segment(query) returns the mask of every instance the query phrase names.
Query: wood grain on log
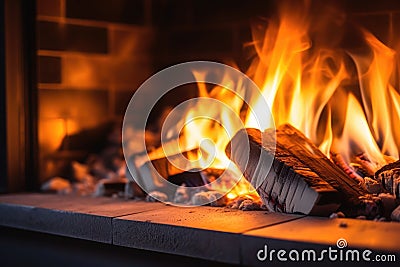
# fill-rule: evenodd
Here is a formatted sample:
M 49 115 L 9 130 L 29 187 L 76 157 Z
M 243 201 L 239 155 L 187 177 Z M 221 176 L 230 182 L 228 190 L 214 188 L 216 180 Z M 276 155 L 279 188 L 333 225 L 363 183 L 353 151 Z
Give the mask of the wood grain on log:
M 379 204 L 376 199 L 370 198 L 367 192 L 354 180 L 347 176 L 345 172 L 332 163 L 314 144 L 295 128 L 289 125 L 282 125 L 276 130 L 267 130 L 263 133 L 255 129 L 248 129 L 238 132 L 227 146 L 226 152 L 229 158 L 238 165 L 244 174 L 245 178 L 255 186 L 263 201 L 271 210 L 290 213 L 299 213 L 326 216 L 340 208 L 348 216 L 355 216 L 359 215 L 374 216 L 379 212 Z M 248 141 L 250 153 L 243 153 Z M 270 170 L 266 167 L 272 160 L 272 166 Z
M 148 192 L 150 191 L 159 190 L 167 187 L 167 183 L 166 180 L 170 177 L 183 173 L 185 171 L 170 162 L 175 162 L 183 158 L 188 158 L 189 154 L 197 155 L 199 149 L 193 149 L 193 150 L 182 152 L 181 154 L 171 155 L 167 155 L 159 153 L 158 157 L 148 159 L 150 158 L 145 154 L 138 154 L 134 155 L 128 160 L 129 168 L 128 174 L 130 174 L 139 185 Z M 186 169 L 191 169 L 190 166 L 182 166 Z M 181 165 L 184 165 L 184 162 L 181 162 Z
M 395 198 L 400 198 L 400 161 L 397 161 L 386 165 L 377 171 L 374 176 L 376 180 L 380 182 L 385 189 L 391 193 L 397 197 Z

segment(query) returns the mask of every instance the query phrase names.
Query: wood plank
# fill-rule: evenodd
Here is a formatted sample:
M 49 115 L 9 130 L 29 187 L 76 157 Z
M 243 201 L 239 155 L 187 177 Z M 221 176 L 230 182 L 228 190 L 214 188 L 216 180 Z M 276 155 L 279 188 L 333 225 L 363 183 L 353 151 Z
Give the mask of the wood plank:
M 247 179 L 255 186 L 263 201 L 271 210 L 282 212 L 326 216 L 340 208 L 348 216 L 366 215 L 373 218 L 380 212 L 379 199 L 371 197 L 362 187 L 328 159 L 314 144 L 299 131 L 287 124 L 281 126 L 275 131 L 270 129 L 263 133 L 255 129 L 246 129 L 236 134 L 227 147 L 226 152 L 229 158 L 235 162 L 242 171 Z M 244 151 L 247 141 L 250 145 L 249 165 Z M 272 160 L 272 166 L 269 171 L 268 167 Z

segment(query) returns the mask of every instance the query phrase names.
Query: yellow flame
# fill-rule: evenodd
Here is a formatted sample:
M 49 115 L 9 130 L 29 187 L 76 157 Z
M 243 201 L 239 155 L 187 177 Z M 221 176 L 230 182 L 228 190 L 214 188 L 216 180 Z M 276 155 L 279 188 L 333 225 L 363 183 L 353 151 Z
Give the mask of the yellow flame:
M 289 123 L 298 128 L 308 137 L 329 157 L 331 152 L 340 153 L 347 163 L 351 163 L 355 156 L 362 154 L 378 167 L 387 163 L 388 158 L 398 158 L 400 141 L 400 99 L 398 79 L 400 75 L 397 63 L 397 52 L 385 45 L 370 33 L 360 28 L 366 47 L 355 53 L 340 47 L 337 42 L 331 44 L 327 39 L 325 27 L 331 23 L 345 28 L 345 15 L 330 16 L 319 15 L 319 23 L 312 23 L 309 1 L 298 1 L 295 8 L 289 5 L 282 5 L 279 10 L 279 16 L 268 21 L 267 26 L 259 24 L 253 28 L 253 44 L 256 55 L 247 73 L 261 89 L 263 97 L 271 108 L 276 126 Z M 183 137 L 188 143 L 195 142 L 204 150 L 211 150 L 208 143 L 202 146 L 199 142 L 205 137 L 212 141 L 217 154 L 210 167 L 225 168 L 229 162 L 224 153 L 225 146 L 232 136 L 226 135 L 226 129 L 235 130 L 231 115 L 215 106 L 196 106 L 185 114 L 186 121 L 190 121 L 192 112 L 200 110 L 202 114 L 206 114 L 213 118 L 218 117 L 221 125 L 208 121 L 197 120 L 187 124 L 183 132 Z M 199 96 L 216 98 L 230 106 L 239 117 L 243 104 L 241 99 L 222 87 L 215 87 L 209 93 L 205 84 L 198 82 Z M 244 121 L 246 127 L 260 127 L 250 109 L 260 112 L 268 112 L 260 98 L 247 112 Z M 254 189 L 243 179 L 227 197 L 231 198 L 251 192 L 255 197 Z M 205 74 L 195 72 L 195 77 L 200 81 L 204 80 Z M 225 76 L 222 84 L 232 84 L 233 80 Z
M 331 150 L 341 153 L 348 163 L 359 153 L 363 153 L 380 166 L 387 163 L 384 156 L 399 157 L 398 151 L 400 136 L 399 124 L 400 112 L 400 95 L 393 78 L 399 75 L 396 65 L 396 52 L 385 45 L 370 33 L 360 29 L 365 41 L 366 49 L 360 49 L 358 55 L 324 41 L 323 30 L 317 28 L 328 24 L 323 21 L 324 16 L 319 16 L 319 24 L 311 23 L 310 1 L 299 1 L 300 8 L 292 8 L 288 5 L 282 5 L 278 18 L 273 18 L 265 29 L 257 25 L 253 31 L 254 44 L 257 55 L 247 73 L 261 88 L 264 97 L 272 108 L 272 112 L 277 126 L 287 122 L 298 128 L 317 145 L 329 158 Z M 247 126 L 256 127 L 253 117 L 249 114 L 246 122 Z M 256 109 L 267 109 L 256 105 Z M 343 23 L 341 19 L 334 22 Z M 345 93 L 349 91 L 354 94 Z

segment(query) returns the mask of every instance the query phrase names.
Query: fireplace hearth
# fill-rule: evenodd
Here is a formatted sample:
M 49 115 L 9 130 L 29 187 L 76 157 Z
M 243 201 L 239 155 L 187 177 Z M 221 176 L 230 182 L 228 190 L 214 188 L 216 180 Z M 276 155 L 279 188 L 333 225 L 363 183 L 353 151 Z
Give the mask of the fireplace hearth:
M 257 260 L 257 252 L 266 245 L 271 249 L 283 249 L 292 250 L 313 249 L 320 251 L 329 247 L 337 248 L 336 241 L 344 238 L 348 243 L 347 249 L 370 250 L 376 255 L 394 255 L 398 258 L 400 253 L 396 237 L 400 230 L 400 223 L 380 223 L 371 221 L 337 218 L 333 219 L 257 211 L 248 212 L 226 208 L 204 207 L 193 207 L 189 208 L 169 206 L 161 203 L 151 203 L 140 201 L 125 201 L 120 199 L 49 195 L 41 194 L 21 194 L 0 197 L 0 213 L 13 215 L 0 217 L 0 225 L 15 228 L 46 233 L 126 247 L 186 256 L 222 263 L 251 266 L 264 266 L 266 261 Z M 321 262 L 331 263 L 327 258 Z M 274 264 L 280 264 L 275 258 Z

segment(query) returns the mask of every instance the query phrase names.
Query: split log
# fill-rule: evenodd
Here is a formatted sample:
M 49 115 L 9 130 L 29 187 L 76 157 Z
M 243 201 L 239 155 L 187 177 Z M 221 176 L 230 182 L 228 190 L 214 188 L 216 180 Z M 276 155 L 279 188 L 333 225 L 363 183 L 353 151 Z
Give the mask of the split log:
M 400 160 L 386 165 L 377 171 L 374 176 L 377 181 L 381 183 L 384 188 L 389 192 L 393 194 L 396 198 L 400 198 Z
M 170 186 L 171 183 L 178 186 L 191 187 L 204 187 L 203 190 L 215 190 L 212 186 L 208 187 L 208 184 L 218 183 L 218 179 L 224 172 L 224 170 L 215 168 L 199 169 L 197 165 L 190 162 L 187 158 L 197 157 L 199 153 L 200 149 L 194 149 L 177 154 L 167 155 L 163 153 L 158 153 L 161 149 L 157 149 L 157 153 L 151 153 L 148 156 L 144 154 L 138 154 L 131 156 L 128 162 L 130 170 L 126 172 L 128 178 L 138 184 L 144 191 L 149 192 L 157 191 L 167 195 L 168 200 L 177 203 L 182 203 L 181 196 L 176 197 L 178 187 Z M 188 190 L 192 194 L 199 192 L 195 190 Z M 130 194 L 129 197 L 140 197 L 141 195 L 134 195 Z M 190 204 L 191 194 L 188 200 L 186 204 Z M 233 181 L 232 186 L 236 183 Z
M 127 183 L 129 183 L 128 179 L 126 178 L 120 178 L 116 179 L 103 179 L 98 182 L 94 191 L 93 195 L 98 197 L 103 196 L 111 196 L 116 195 L 123 196 L 124 194 L 125 188 Z
M 351 178 L 355 180 L 361 185 L 364 183 L 364 179 L 353 170 L 345 161 L 341 154 L 335 153 L 331 153 L 331 156 L 334 163 L 340 168 Z
M 380 206 L 379 199 L 373 198 L 354 180 L 347 176 L 347 174 L 329 160 L 314 144 L 295 128 L 289 125 L 282 125 L 276 131 L 269 129 L 263 133 L 255 129 L 248 129 L 240 131 L 236 134 L 226 148 L 226 152 L 229 158 L 238 165 L 245 177 L 257 190 L 264 203 L 270 210 L 289 213 L 298 213 L 323 216 L 328 216 L 340 208 L 349 217 L 363 215 L 374 218 L 379 212 Z M 250 148 L 249 154 L 243 152 L 248 141 Z M 266 167 L 272 160 L 272 167 L 269 171 Z
M 179 157 L 188 157 L 189 154 L 197 153 L 199 149 L 194 149 L 181 154 L 171 155 L 167 159 L 167 155 L 161 156 L 160 155 L 156 158 L 148 160 L 147 155 L 139 154 L 132 155 L 128 161 L 129 166 L 129 170 L 127 170 L 127 176 L 136 182 L 142 188 L 147 192 L 156 191 L 161 191 L 170 196 L 174 194 L 174 191 L 167 191 L 172 188 L 167 185 L 167 180 L 171 180 L 171 182 L 178 184 L 182 179 L 181 175 L 185 172 L 170 162 L 172 161 L 179 160 Z M 198 174 L 195 180 L 198 181 L 202 177 Z M 189 169 L 190 169 L 190 166 L 185 166 Z
M 399 206 L 395 209 L 394 209 L 391 215 L 391 219 L 394 221 L 399 221 L 400 223 L 400 206 Z

